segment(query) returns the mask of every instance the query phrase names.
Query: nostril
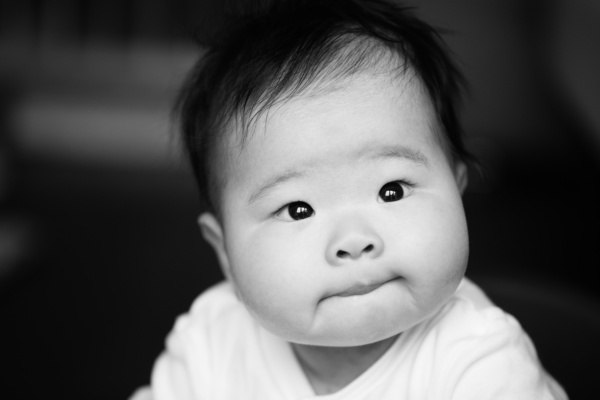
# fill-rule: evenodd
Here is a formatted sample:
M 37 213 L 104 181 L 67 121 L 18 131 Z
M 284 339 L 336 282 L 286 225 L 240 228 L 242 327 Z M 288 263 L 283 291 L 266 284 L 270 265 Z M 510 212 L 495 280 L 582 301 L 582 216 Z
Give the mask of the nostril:
M 338 256 L 336 257 L 343 258 L 347 258 L 349 255 L 349 253 L 345 251 L 341 250 L 340 250 L 338 251 L 337 251 L 336 255 Z
M 360 255 L 364 253 L 368 253 L 374 250 L 374 248 L 375 248 L 373 244 L 369 244 L 360 252 L 356 252 L 356 254 L 353 253 L 355 252 L 350 252 L 343 250 L 338 250 L 336 254 L 337 258 L 351 258 L 360 257 Z

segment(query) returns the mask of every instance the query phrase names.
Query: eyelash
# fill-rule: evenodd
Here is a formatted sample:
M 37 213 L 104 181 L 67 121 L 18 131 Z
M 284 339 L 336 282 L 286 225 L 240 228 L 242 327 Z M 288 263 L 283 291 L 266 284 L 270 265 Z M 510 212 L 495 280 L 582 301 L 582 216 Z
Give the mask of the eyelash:
M 412 191 L 416 186 L 416 184 L 411 181 L 409 181 L 405 179 L 399 179 L 401 180 L 396 180 L 391 182 L 396 182 L 400 184 L 405 187 L 409 188 Z
M 416 185 L 410 181 L 409 181 L 405 179 L 401 179 L 393 181 L 392 181 L 389 183 L 396 182 L 402 185 L 410 188 L 413 189 Z

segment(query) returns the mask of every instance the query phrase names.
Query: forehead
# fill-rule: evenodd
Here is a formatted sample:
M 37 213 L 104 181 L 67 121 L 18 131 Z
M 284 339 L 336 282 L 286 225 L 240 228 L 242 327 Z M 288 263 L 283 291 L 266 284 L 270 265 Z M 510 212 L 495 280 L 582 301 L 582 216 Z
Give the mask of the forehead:
M 326 88 L 314 87 L 291 99 L 275 104 L 253 123 L 245 141 L 241 142 L 239 133 L 234 133 L 227 148 L 227 164 L 228 175 L 225 180 L 225 186 L 232 184 L 250 185 L 275 173 L 283 174 L 312 169 L 318 166 L 343 161 L 354 162 L 363 155 L 381 152 L 387 146 L 403 146 L 421 153 L 428 153 L 427 157 L 435 159 L 444 156 L 436 132 L 439 128 L 433 107 L 422 83 L 410 71 L 399 76 L 387 73 L 363 73 L 351 76 L 337 82 L 329 82 Z

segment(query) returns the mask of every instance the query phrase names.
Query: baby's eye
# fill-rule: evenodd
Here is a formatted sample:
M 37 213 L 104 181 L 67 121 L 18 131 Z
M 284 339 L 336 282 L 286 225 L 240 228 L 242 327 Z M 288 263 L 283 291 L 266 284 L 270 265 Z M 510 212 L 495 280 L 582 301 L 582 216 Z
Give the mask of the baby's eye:
M 401 183 L 396 181 L 387 183 L 380 189 L 379 193 L 379 197 L 385 202 L 392 202 L 400 200 L 404 197 L 405 193 L 404 194 L 404 189 Z
M 282 211 L 288 210 L 286 211 L 293 220 L 300 220 L 305 219 L 311 217 L 314 213 L 314 211 L 310 205 L 302 201 L 299 201 L 288 204 Z

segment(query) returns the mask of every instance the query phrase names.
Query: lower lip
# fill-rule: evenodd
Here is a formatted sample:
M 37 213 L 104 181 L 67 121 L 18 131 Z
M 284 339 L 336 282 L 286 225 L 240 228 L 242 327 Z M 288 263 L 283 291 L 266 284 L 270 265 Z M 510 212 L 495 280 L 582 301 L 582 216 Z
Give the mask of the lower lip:
M 370 293 L 384 285 L 391 282 L 396 280 L 397 278 L 382 283 L 362 286 L 348 290 L 333 296 L 337 297 L 343 297 L 358 296 Z

